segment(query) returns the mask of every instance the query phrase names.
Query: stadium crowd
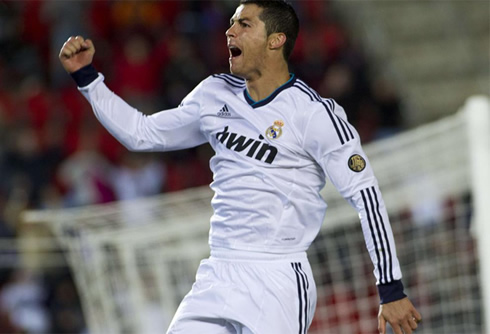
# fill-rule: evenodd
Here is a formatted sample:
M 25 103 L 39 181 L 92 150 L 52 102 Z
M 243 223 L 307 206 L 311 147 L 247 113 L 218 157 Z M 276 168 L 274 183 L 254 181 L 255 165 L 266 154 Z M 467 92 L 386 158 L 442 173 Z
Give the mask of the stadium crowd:
M 24 209 L 65 208 L 146 196 L 209 184 L 212 178 L 207 162 L 212 153 L 208 146 L 177 152 L 144 154 L 128 152 L 99 125 L 88 104 L 78 92 L 74 83 L 58 62 L 58 52 L 69 35 L 85 35 L 94 40 L 96 47 L 95 65 L 105 76 L 110 88 L 144 113 L 175 107 L 192 88 L 211 73 L 228 72 L 228 53 L 224 34 L 237 1 L 64 1 L 28 0 L 0 2 L 0 239 L 16 238 L 21 232 L 19 215 Z M 302 0 L 293 2 L 303 23 L 291 61 L 291 70 L 322 95 L 336 99 L 345 109 L 351 122 L 356 126 L 364 142 L 392 134 L 402 127 L 401 102 L 393 84 L 373 72 L 359 43 L 352 38 L 327 1 Z M 0 332 L 52 333 L 74 333 L 83 331 L 84 325 L 75 288 L 68 272 L 58 272 L 40 277 L 21 268 L 15 253 L 7 254 L 11 265 L 2 264 L 0 278 Z

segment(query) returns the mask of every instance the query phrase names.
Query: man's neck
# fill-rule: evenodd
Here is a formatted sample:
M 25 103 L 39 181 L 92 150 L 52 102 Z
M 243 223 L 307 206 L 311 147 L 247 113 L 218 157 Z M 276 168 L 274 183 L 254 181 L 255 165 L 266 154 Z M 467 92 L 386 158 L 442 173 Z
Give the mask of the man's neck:
M 276 72 L 270 71 L 261 75 L 257 78 L 251 79 L 246 79 L 247 90 L 250 97 L 255 101 L 259 101 L 264 99 L 271 95 L 275 90 L 287 82 L 290 78 L 290 74 L 287 67 Z

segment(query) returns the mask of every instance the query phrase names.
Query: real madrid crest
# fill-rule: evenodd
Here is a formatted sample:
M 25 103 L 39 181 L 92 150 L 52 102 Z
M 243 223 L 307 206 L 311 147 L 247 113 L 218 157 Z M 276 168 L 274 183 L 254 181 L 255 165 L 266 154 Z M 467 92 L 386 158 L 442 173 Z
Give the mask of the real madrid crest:
M 355 154 L 350 157 L 348 161 L 348 165 L 351 170 L 355 172 L 360 172 L 364 170 L 366 165 L 366 162 L 363 157 L 358 154 Z
M 268 128 L 265 133 L 266 135 L 269 139 L 275 139 L 279 138 L 282 134 L 282 127 L 284 126 L 284 122 L 281 120 L 276 120 L 273 125 Z

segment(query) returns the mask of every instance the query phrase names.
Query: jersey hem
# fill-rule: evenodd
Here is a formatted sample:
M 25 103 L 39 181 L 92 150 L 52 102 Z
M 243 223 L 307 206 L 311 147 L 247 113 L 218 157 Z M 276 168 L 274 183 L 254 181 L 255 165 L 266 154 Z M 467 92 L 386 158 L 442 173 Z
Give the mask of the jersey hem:
M 291 262 L 302 261 L 307 259 L 307 253 L 304 251 L 288 253 L 275 253 L 261 252 L 240 250 L 234 249 L 212 247 L 210 254 L 211 258 L 214 258 L 222 260 L 239 261 L 282 261 Z
M 233 245 L 233 247 L 230 246 L 230 243 L 213 240 L 210 245 L 211 252 L 215 251 L 224 250 L 228 252 L 236 252 L 236 254 L 242 253 L 245 254 L 253 254 L 278 255 L 278 256 L 299 253 L 307 251 L 308 247 L 291 247 L 283 246 L 285 247 L 277 246 L 270 246 L 264 247 L 253 245 Z

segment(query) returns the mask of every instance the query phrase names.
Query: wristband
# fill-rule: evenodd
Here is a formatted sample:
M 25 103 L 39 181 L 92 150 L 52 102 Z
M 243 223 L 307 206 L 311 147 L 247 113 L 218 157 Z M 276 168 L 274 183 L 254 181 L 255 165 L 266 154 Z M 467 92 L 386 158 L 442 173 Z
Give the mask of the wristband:
M 378 290 L 380 298 L 380 304 L 384 304 L 398 300 L 407 297 L 403 291 L 404 287 L 401 280 L 395 280 L 391 282 L 386 284 L 381 284 L 377 285 Z
M 83 87 L 87 86 L 91 83 L 98 77 L 98 73 L 94 66 L 90 64 L 70 74 L 76 83 L 78 87 Z

